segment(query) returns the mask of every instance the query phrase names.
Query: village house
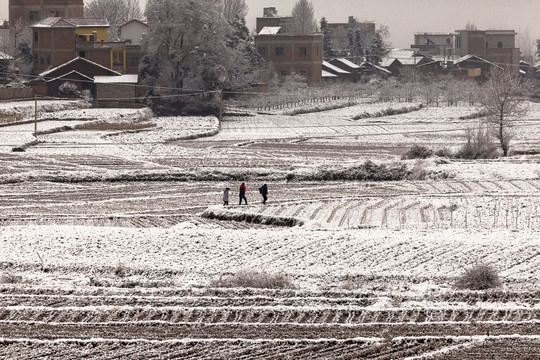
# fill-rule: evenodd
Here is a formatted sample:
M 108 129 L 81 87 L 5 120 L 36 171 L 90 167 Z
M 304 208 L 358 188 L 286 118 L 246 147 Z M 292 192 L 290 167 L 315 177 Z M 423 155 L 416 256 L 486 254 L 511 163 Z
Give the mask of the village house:
M 135 97 L 142 96 L 146 88 L 139 85 L 139 78 L 137 74 L 122 74 L 85 58 L 77 57 L 56 67 L 40 73 L 38 77 L 27 82 L 26 84 L 31 87 L 34 93 L 45 96 L 57 96 L 61 95 L 59 91 L 61 85 L 67 82 L 75 85 L 79 91 L 88 90 L 92 96 L 102 99 L 112 99 L 116 101 L 132 102 Z
M 19 19 L 25 24 L 32 25 L 48 17 L 81 18 L 83 17 L 83 13 L 84 5 L 83 0 L 9 0 L 9 24 L 15 24 Z
M 258 53 L 266 63 L 275 69 L 279 76 L 285 76 L 293 74 L 298 74 L 305 77 L 309 83 L 317 83 L 321 80 L 322 72 L 322 34 L 294 35 L 288 32 L 287 18 L 278 18 L 272 15 L 276 13 L 274 8 L 266 8 L 264 11 L 265 17 L 257 18 L 257 29 L 260 29 L 254 38 L 255 42 L 255 47 Z
M 108 68 L 121 73 L 138 73 L 138 62 L 142 54 L 140 45 L 129 46 L 128 41 L 107 41 L 107 36 L 109 25 L 105 19 L 70 18 L 50 17 L 31 26 L 33 43 L 32 48 L 34 59 L 33 70 L 35 74 L 58 66 L 76 57 L 86 58 Z M 128 52 L 132 56 L 128 64 Z
M 469 55 L 475 56 L 490 63 L 493 63 L 503 67 L 507 67 L 515 71 L 519 71 L 519 48 L 515 48 L 515 36 L 518 34 L 513 30 L 457 30 L 453 33 L 416 33 L 414 36 L 414 44 L 410 47 L 420 51 L 426 55 L 436 57 L 450 61 L 450 66 L 453 65 L 456 59 Z

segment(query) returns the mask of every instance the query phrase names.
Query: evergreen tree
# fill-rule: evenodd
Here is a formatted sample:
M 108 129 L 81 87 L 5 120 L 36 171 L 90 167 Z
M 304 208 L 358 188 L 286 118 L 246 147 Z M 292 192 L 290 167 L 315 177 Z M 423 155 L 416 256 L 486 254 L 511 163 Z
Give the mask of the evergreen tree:
M 321 31 L 323 34 L 323 55 L 325 59 L 327 59 L 335 57 L 335 53 L 332 48 L 331 44 L 331 40 L 329 34 L 328 26 L 325 17 L 323 17 L 320 22 L 320 27 Z

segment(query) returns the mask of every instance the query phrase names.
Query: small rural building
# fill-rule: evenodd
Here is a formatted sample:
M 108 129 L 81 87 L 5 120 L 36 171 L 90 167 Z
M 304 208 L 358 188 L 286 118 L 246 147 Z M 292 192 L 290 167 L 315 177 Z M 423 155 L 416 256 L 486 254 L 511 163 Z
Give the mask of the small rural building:
M 337 78 L 341 80 L 352 81 L 354 80 L 353 75 L 352 73 L 346 70 L 340 68 L 327 61 L 323 61 L 322 66 L 322 70 L 332 74 L 336 76 Z
M 137 86 L 139 79 L 137 74 L 126 74 L 118 76 L 95 76 L 93 81 L 95 88 L 96 99 L 108 99 L 117 101 L 132 102 L 138 96 L 137 91 Z
M 95 94 L 93 81 L 96 76 L 119 76 L 122 74 L 82 57 L 77 57 L 67 62 L 50 70 L 40 73 L 38 78 L 27 82 L 28 86 L 32 87 L 34 93 L 46 96 L 57 96 L 59 86 L 66 81 L 74 83 L 81 90 L 90 90 L 95 97 Z
M 411 70 L 420 65 L 427 63 L 431 61 L 431 59 L 420 52 L 416 50 L 412 49 L 391 49 L 389 53 L 383 58 L 380 66 L 387 69 L 391 72 L 393 76 L 398 76 L 402 73 L 404 69 L 411 69 Z

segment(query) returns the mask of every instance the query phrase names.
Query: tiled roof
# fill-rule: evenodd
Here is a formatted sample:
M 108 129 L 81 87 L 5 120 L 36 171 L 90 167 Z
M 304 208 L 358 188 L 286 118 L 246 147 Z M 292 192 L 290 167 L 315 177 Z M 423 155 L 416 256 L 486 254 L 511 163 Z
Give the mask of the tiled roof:
M 338 77 L 338 76 L 323 69 L 322 72 L 322 77 L 325 78 L 334 78 Z
M 49 17 L 40 21 L 31 27 L 56 28 L 69 27 L 67 28 L 76 27 L 109 27 L 109 22 L 105 19 L 76 18 L 73 18 Z
M 360 67 L 356 64 L 355 64 L 347 59 L 343 58 L 338 58 L 334 60 L 336 60 L 353 69 L 357 69 Z
M 328 71 L 343 74 L 350 74 L 350 72 L 349 72 L 329 63 L 330 62 L 323 61 L 322 66 L 328 69 L 326 70 Z
M 118 76 L 122 74 L 115 71 L 105 67 L 99 64 L 82 57 L 77 57 L 67 62 L 56 67 L 46 71 L 39 74 L 39 76 L 44 78 L 51 73 L 76 61 L 81 60 L 105 69 L 109 71 L 114 75 L 117 74 Z

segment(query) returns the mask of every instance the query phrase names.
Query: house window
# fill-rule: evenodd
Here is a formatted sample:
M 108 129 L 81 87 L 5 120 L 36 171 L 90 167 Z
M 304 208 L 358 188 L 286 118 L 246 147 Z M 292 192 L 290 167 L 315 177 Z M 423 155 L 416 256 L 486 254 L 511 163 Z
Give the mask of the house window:
M 44 64 L 44 58 L 42 55 L 40 58 L 40 63 L 43 64 Z
M 305 47 L 300 47 L 299 50 L 299 55 L 302 56 L 306 56 L 307 54 L 307 48 Z
M 461 40 L 460 36 L 457 36 L 456 39 L 456 48 L 461 48 Z
M 446 44 L 449 45 L 451 44 L 451 39 L 450 38 L 446 38 Z
M 49 11 L 48 16 L 51 17 L 59 17 L 59 11 Z
M 306 77 L 307 77 L 307 71 L 305 70 L 301 70 L 300 73 L 301 76 Z
M 497 47 L 499 48 L 503 48 L 503 42 L 497 42 Z
M 283 70 L 280 71 L 280 76 L 282 76 L 282 77 L 287 75 L 287 72 Z
M 46 60 L 47 64 L 50 65 L 51 64 L 51 60 L 50 55 L 47 55 Z
M 29 14 L 29 20 L 32 21 L 39 21 L 39 12 L 37 11 L 30 11 Z
M 317 45 L 316 50 L 316 54 L 318 57 L 319 53 L 319 48 Z
M 485 44 L 485 48 L 488 48 L 488 43 L 486 40 Z
M 283 56 L 284 54 L 284 48 L 282 47 L 276 47 L 275 50 L 275 55 L 279 56 Z
M 79 51 L 79 57 L 84 58 L 85 58 L 85 51 Z
M 34 32 L 34 42 L 38 42 L 38 32 L 36 32 L 38 31 Z
M 266 54 L 266 48 L 264 47 L 260 47 L 258 48 L 258 52 L 261 56 L 265 56 Z
M 130 57 L 130 66 L 135 67 L 139 65 L 139 57 Z

